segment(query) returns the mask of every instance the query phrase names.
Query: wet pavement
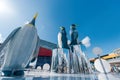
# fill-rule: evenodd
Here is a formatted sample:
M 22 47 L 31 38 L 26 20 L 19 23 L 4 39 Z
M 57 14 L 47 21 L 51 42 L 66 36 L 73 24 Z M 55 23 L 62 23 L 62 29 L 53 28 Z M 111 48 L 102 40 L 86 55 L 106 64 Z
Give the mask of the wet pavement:
M 25 76 L 19 77 L 21 76 L 7 77 L 2 76 L 1 75 L 0 80 L 120 80 L 120 73 L 114 73 L 102 74 L 98 73 L 90 74 L 83 75 L 85 74 L 58 74 L 46 72 L 38 72 L 40 73 L 36 72 L 32 72 L 28 73 L 28 71 Z

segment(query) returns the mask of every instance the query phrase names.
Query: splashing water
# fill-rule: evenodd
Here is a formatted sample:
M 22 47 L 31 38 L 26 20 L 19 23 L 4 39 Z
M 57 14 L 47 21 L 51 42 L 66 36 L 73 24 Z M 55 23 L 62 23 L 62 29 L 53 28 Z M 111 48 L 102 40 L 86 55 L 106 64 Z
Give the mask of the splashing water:
M 73 46 L 74 50 L 73 53 L 70 48 L 70 50 L 61 48 L 55 49 L 54 48 L 52 55 L 53 53 L 52 58 L 51 72 L 60 73 L 72 73 L 76 74 L 83 73 L 91 73 L 92 71 L 90 64 L 90 63 L 87 59 L 84 53 L 83 51 L 82 53 L 82 49 L 81 51 L 80 45 L 77 45 Z

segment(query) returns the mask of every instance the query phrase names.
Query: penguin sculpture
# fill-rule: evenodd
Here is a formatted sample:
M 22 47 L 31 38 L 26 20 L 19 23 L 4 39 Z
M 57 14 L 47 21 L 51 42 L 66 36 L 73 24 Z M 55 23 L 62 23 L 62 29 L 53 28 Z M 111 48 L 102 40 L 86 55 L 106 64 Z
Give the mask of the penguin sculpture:
M 76 25 L 74 24 L 73 23 L 70 27 L 70 32 L 71 44 L 70 42 L 72 53 L 73 51 L 73 45 L 77 45 L 78 43 L 78 31 L 76 29 Z
M 37 16 L 37 13 L 32 20 L 32 21 L 27 24 L 26 24 L 22 27 L 17 28 L 11 32 L 11 33 L 3 43 L 0 47 L 0 51 L 1 53 L 3 49 L 6 48 L 6 50 L 4 54 L 5 56 L 4 62 L 1 68 L 3 73 L 4 73 L 4 76 L 19 75 L 24 75 L 24 70 L 25 68 L 28 64 L 33 58 L 37 57 L 37 54 L 39 38 L 37 32 L 35 25 L 35 20 Z
M 63 72 L 63 73 L 67 71 L 63 69 L 66 68 L 67 68 L 68 65 L 67 60 L 68 60 L 66 56 L 68 55 L 69 48 L 67 42 L 68 41 L 66 33 L 65 27 L 60 27 L 60 32 L 58 34 L 58 44 L 59 48 L 57 50 L 57 55 L 55 57 L 56 58 L 58 58 L 55 60 L 59 62 L 55 65 L 59 66 L 56 68 L 58 70 L 55 72 L 60 72 L 58 73 Z M 54 53 L 54 49 L 53 52 Z M 56 54 L 54 54 L 52 54 L 54 55 Z M 55 61 L 54 62 L 55 64 Z M 53 58 L 54 58 L 54 57 L 53 57 Z
M 60 32 L 58 34 L 58 44 L 59 48 L 62 48 L 69 49 L 67 42 L 68 41 L 66 33 L 65 27 L 60 27 Z

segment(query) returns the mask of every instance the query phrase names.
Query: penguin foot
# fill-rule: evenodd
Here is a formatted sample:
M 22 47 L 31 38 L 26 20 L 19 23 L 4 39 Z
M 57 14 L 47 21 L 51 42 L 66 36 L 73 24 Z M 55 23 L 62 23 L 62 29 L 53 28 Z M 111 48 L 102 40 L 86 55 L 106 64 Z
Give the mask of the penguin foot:
M 22 70 L 18 70 L 20 71 L 14 71 L 14 74 L 12 75 L 17 76 L 23 76 L 24 75 L 24 71 Z
M 11 76 L 12 75 L 12 71 L 1 71 L 3 72 L 3 76 Z

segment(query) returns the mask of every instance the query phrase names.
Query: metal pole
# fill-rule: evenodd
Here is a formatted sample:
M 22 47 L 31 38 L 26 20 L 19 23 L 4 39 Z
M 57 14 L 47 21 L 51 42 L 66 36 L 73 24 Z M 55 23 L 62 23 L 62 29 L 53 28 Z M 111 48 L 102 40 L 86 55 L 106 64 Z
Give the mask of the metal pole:
M 98 53 L 98 57 L 100 61 L 100 63 L 102 66 L 104 73 L 107 74 L 103 64 L 99 54 Z

